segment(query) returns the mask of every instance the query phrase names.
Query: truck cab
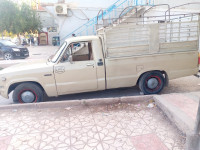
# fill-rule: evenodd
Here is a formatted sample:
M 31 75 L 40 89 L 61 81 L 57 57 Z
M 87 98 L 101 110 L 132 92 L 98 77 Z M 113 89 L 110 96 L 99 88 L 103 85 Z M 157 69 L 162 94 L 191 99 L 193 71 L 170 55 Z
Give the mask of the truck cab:
M 105 89 L 105 76 L 104 59 L 102 51 L 101 38 L 98 36 L 86 36 L 84 37 L 75 37 L 67 39 L 60 47 L 57 51 L 53 56 L 47 60 L 42 60 L 37 62 L 17 65 L 4 69 L 0 73 L 1 80 L 0 83 L 1 84 L 0 93 L 3 97 L 8 98 L 9 93 L 14 90 L 13 95 L 13 101 L 15 102 L 26 103 L 39 102 L 43 100 L 43 96 L 44 92 L 49 96 L 55 96 L 75 93 L 92 91 L 103 90 Z

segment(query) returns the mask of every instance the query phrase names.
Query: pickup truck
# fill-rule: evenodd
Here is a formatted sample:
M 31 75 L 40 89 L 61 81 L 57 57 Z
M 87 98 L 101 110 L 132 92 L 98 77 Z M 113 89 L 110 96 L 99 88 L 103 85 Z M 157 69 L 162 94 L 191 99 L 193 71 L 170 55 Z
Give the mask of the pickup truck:
M 169 80 L 181 77 L 188 76 L 198 73 L 199 25 L 199 20 L 190 21 L 176 21 L 141 24 L 122 24 L 111 28 L 103 28 L 98 30 L 98 34 L 95 36 L 79 36 L 66 39 L 54 55 L 47 60 L 42 60 L 34 63 L 20 64 L 6 68 L 0 71 L 0 93 L 3 97 L 8 98 L 9 93 L 13 91 L 13 101 L 16 102 L 25 103 L 42 102 L 44 93 L 45 93 L 50 97 L 55 97 L 61 95 L 101 90 L 124 87 L 131 87 L 137 85 L 144 94 L 155 94 L 160 93 L 167 84 Z

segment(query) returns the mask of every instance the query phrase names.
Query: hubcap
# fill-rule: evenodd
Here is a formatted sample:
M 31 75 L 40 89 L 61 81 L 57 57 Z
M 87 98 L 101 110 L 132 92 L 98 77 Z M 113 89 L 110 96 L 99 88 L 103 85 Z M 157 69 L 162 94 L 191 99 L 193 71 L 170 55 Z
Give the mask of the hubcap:
M 13 56 L 9 53 L 7 53 L 6 55 L 5 53 L 5 58 L 6 60 L 10 60 L 12 57 Z
M 155 89 L 158 85 L 159 83 L 157 79 L 156 78 L 152 78 L 150 79 L 149 79 L 147 83 L 148 87 L 148 88 L 153 89 Z
M 30 91 L 26 91 L 22 93 L 21 96 L 22 101 L 26 103 L 30 103 L 34 101 L 35 99 L 35 95 Z

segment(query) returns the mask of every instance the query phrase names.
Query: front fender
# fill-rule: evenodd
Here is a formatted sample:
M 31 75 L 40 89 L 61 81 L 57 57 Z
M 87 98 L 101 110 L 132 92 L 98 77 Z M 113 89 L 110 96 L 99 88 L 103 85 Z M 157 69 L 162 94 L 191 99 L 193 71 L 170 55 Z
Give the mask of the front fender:
M 34 77 L 30 78 L 31 77 L 27 78 L 21 78 L 9 80 L 10 81 L 6 83 L 5 87 L 5 91 L 6 95 L 5 94 L 4 97 L 6 96 L 7 99 L 8 97 L 9 92 L 10 92 L 15 89 L 12 88 L 14 88 L 20 84 L 23 83 L 27 82 L 31 82 L 39 84 L 44 90 L 49 97 L 54 96 L 58 96 L 58 95 L 54 79 L 52 81 L 52 78 L 51 78 L 44 80 L 39 79 Z

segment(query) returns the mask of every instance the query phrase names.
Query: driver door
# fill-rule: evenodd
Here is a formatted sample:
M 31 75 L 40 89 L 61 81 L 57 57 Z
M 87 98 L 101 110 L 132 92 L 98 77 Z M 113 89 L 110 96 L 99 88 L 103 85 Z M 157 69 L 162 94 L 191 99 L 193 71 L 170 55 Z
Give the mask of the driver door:
M 94 60 L 93 61 L 92 50 L 92 46 L 91 42 L 80 42 L 78 43 L 74 43 L 70 44 L 63 55 L 61 60 L 58 64 L 54 66 L 54 70 L 56 82 L 57 87 L 58 95 L 62 95 L 66 94 L 82 92 L 93 91 L 97 89 L 97 81 L 96 68 L 96 64 Z

